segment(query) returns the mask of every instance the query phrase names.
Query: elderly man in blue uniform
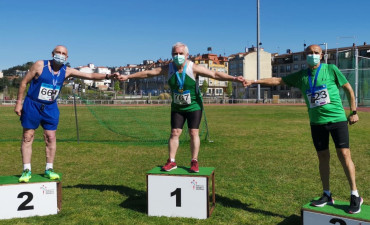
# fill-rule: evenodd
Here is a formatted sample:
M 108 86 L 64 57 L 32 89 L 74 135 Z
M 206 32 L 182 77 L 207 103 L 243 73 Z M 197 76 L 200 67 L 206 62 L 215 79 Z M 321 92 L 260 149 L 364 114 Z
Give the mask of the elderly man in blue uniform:
M 111 74 L 88 73 L 84 73 L 72 68 L 66 67 L 65 63 L 68 58 L 68 51 L 65 46 L 57 45 L 52 52 L 52 60 L 40 60 L 34 63 L 22 81 L 19 88 L 17 100 L 14 111 L 20 118 L 23 129 L 23 136 L 21 145 L 21 149 L 23 165 L 23 172 L 18 182 L 28 182 L 31 178 L 31 166 L 32 146 L 35 130 L 41 125 L 44 130 L 44 138 L 46 146 L 46 162 L 45 177 L 55 180 L 60 178 L 58 174 L 53 171 L 53 166 L 56 150 L 56 132 L 59 121 L 59 111 L 56 100 L 59 95 L 65 79 L 72 77 L 95 80 L 101 80 L 110 78 Z M 30 84 L 27 94 L 22 105 L 23 96 L 28 83 Z

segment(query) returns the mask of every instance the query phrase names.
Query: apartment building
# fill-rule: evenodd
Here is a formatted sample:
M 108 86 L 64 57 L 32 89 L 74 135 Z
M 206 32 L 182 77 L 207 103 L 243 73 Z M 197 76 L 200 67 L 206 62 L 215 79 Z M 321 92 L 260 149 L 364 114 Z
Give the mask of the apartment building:
M 237 53 L 229 56 L 229 74 L 233 76 L 242 76 L 246 79 L 251 80 L 257 80 L 257 47 L 252 46 L 251 48 L 246 48 L 245 52 Z M 271 53 L 266 52 L 263 48 L 260 48 L 260 78 L 268 78 L 272 77 L 271 60 L 272 60 Z M 254 85 L 245 89 L 241 84 L 233 83 L 233 89 L 234 91 L 233 96 L 236 98 L 257 98 L 257 86 Z M 261 98 L 266 98 L 271 95 L 269 87 L 261 87 Z
M 321 62 L 323 63 L 327 62 L 329 64 L 336 64 L 345 74 L 347 69 L 354 69 L 354 64 L 353 60 L 356 48 L 357 49 L 360 57 L 366 57 L 370 58 L 370 45 L 366 45 L 366 41 L 363 45 L 357 46 L 354 44 L 351 46 L 338 48 L 326 49 L 322 45 L 324 57 Z M 288 49 L 285 54 L 280 55 L 274 54 L 272 57 L 272 77 L 283 77 L 287 75 L 307 68 L 306 56 L 304 51 L 297 52 L 293 52 Z M 286 85 L 271 87 L 271 95 L 278 95 L 282 98 L 301 98 L 302 96 L 301 91 L 297 88 L 293 88 Z M 370 68 L 370 60 L 366 60 L 363 64 L 359 65 L 364 68 Z
M 82 72 L 87 73 L 93 73 L 110 74 L 111 72 L 109 68 L 105 67 L 95 67 L 95 65 L 90 63 L 86 66 L 81 66 L 77 68 L 76 69 Z M 111 85 L 111 81 L 110 79 L 99 81 L 90 80 L 84 79 L 83 81 L 86 86 L 94 87 L 99 89 L 100 90 L 107 90 Z
M 204 67 L 212 71 L 216 71 L 221 72 L 228 73 L 228 57 L 222 56 L 221 55 L 217 56 L 217 54 L 213 54 L 207 53 L 209 54 L 205 54 L 201 55 L 199 54 L 195 56 L 190 56 L 189 59 L 194 62 L 194 63 Z M 221 81 L 206 77 L 200 76 L 198 81 L 199 86 L 202 86 L 204 82 L 207 82 L 208 86 L 206 94 L 206 96 L 223 96 L 227 86 L 228 81 Z
M 149 94 L 154 95 L 158 95 L 161 93 L 170 91 L 167 82 L 166 77 L 167 79 L 167 74 L 162 75 L 143 79 L 130 79 L 126 82 L 121 82 L 121 88 L 125 94 L 138 95 L 147 95 Z M 164 60 L 160 59 L 156 61 L 150 60 L 143 60 L 143 63 L 138 65 L 136 64 L 126 64 L 128 66 L 120 67 L 116 70 L 121 74 L 125 75 L 129 75 L 138 72 L 148 70 L 159 67 L 169 64 L 170 60 Z

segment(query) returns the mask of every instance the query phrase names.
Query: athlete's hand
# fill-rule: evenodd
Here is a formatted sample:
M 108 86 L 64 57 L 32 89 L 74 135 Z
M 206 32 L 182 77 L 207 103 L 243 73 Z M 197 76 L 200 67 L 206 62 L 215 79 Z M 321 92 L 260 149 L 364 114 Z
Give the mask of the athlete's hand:
M 349 119 L 347 119 L 350 125 L 352 125 L 359 121 L 359 118 L 357 114 L 353 115 L 352 113 L 348 118 Z
M 128 76 L 126 75 L 117 75 L 116 78 L 121 81 L 125 81 L 128 80 Z
M 21 116 L 22 106 L 22 102 L 19 100 L 17 100 L 14 110 L 15 113 L 19 116 Z
M 244 87 L 245 87 L 249 86 L 253 84 L 253 80 L 245 80 L 244 84 L 243 82 Z

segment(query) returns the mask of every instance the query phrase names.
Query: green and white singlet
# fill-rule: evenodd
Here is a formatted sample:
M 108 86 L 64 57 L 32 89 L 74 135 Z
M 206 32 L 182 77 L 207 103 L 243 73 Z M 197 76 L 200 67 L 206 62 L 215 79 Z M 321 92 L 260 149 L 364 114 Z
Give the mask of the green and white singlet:
M 190 112 L 200 110 L 202 110 L 202 98 L 201 94 L 199 90 L 198 84 L 193 73 L 193 67 L 194 63 L 190 61 L 186 61 L 185 82 L 184 80 L 183 90 L 180 90 L 176 74 L 177 70 L 174 63 L 170 63 L 169 65 L 168 80 L 168 84 L 171 90 L 172 101 L 171 106 L 171 111 L 180 112 Z M 182 73 L 179 73 L 180 77 L 182 77 Z

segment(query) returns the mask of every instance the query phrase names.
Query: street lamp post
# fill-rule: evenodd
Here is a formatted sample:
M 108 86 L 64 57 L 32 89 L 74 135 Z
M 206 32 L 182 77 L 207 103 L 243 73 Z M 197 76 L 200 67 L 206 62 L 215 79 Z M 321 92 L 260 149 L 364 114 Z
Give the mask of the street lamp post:
M 327 43 L 323 43 L 318 45 L 324 45 L 325 46 L 325 50 L 324 59 L 326 64 L 327 64 L 328 56 L 327 51 L 328 47 L 327 49 Z
M 339 60 L 339 53 L 338 51 L 339 39 L 344 39 L 353 38 L 355 43 L 356 41 L 356 36 L 340 36 L 342 37 L 337 37 L 337 41 L 336 45 L 337 43 L 336 54 L 336 65 L 338 68 Z
M 260 4 L 259 0 L 257 0 L 257 80 L 261 79 L 260 78 L 260 17 L 259 13 L 260 9 Z M 258 84 L 257 87 L 257 102 L 259 102 L 260 98 L 260 84 Z

